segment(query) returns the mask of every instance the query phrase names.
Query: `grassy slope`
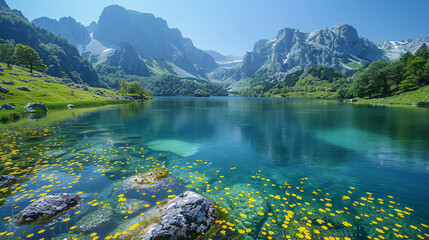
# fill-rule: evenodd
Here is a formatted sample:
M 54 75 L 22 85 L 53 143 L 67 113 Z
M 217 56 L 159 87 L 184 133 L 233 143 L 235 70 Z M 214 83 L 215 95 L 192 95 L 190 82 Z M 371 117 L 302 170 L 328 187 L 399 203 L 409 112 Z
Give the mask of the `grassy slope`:
M 429 104 L 429 86 L 425 86 L 417 90 L 412 91 L 389 97 L 384 98 L 372 99 L 368 99 L 356 98 L 358 104 L 386 104 L 390 102 L 393 104 L 416 105 L 421 106 L 425 105 L 428 106 Z
M 7 103 L 14 105 L 15 110 L 9 111 L 0 111 L 0 120 L 6 121 L 12 118 L 17 118 L 25 112 L 23 107 L 28 103 L 45 103 L 49 109 L 66 109 L 67 104 L 72 104 L 76 107 L 93 106 L 108 104 L 120 103 L 121 101 L 111 98 L 117 95 L 115 92 L 107 89 L 89 87 L 90 90 L 97 90 L 105 91 L 105 96 L 100 96 L 88 91 L 81 90 L 76 88 L 71 88 L 64 84 L 54 83 L 49 83 L 42 81 L 45 79 L 56 81 L 59 79 L 51 76 L 38 78 L 25 76 L 30 74 L 27 69 L 16 66 L 13 66 L 11 71 L 7 69 L 3 72 L 5 76 L 0 76 L 0 86 L 7 88 L 10 92 L 0 94 L 4 99 L 0 100 L 0 104 Z M 30 90 L 30 92 L 18 90 L 15 88 L 20 86 L 27 86 Z M 1 80 L 13 81 L 14 85 L 1 84 Z M 5 69 L 7 64 L 0 63 L 0 67 Z M 19 79 L 30 80 L 29 82 L 25 82 L 19 81 Z M 18 76 L 10 75 L 9 73 L 15 73 L 22 76 Z M 39 72 L 33 71 L 34 74 Z M 74 91 L 73 94 L 70 90 Z

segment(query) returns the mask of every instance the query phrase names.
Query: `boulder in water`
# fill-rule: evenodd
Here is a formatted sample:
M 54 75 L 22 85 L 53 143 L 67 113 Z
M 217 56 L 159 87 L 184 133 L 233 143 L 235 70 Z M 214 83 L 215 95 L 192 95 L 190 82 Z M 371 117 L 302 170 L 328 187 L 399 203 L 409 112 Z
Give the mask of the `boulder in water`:
M 31 224 L 31 223 L 48 221 L 48 220 L 77 205 L 79 198 L 77 195 L 73 194 L 65 193 L 58 194 L 45 196 L 39 199 L 32 203 L 24 209 L 22 213 L 17 217 L 17 223 L 22 224 Z

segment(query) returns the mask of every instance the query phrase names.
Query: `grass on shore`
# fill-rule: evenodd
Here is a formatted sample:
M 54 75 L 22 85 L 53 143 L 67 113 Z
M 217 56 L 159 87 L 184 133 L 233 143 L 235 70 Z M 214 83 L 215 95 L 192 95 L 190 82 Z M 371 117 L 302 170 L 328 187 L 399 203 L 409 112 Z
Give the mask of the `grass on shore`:
M 425 107 L 429 107 L 429 86 L 426 86 L 419 89 L 412 91 L 388 97 L 382 98 L 375 98 L 371 99 L 357 98 L 353 99 L 355 104 L 360 104 L 383 105 L 405 105 Z M 350 102 L 350 100 L 346 100 L 344 101 Z
M 47 106 L 48 110 L 54 110 L 67 109 L 67 104 L 73 104 L 76 108 L 89 107 L 95 107 L 105 105 L 117 104 L 131 102 L 127 100 L 114 99 L 119 96 L 119 93 L 108 89 L 88 87 L 89 91 L 82 90 L 75 87 L 69 87 L 68 85 L 60 83 L 59 78 L 49 76 L 45 77 L 30 77 L 28 69 L 13 65 L 11 69 L 7 69 L 6 64 L 0 62 L 0 68 L 6 69 L 0 73 L 5 74 L 0 77 L 0 86 L 8 89 L 9 93 L 4 93 L 0 92 L 0 104 L 7 103 L 14 106 L 15 110 L 0 110 L 0 122 L 5 123 L 18 120 L 28 112 L 23 107 L 29 103 L 43 103 Z M 22 87 L 25 86 L 31 91 L 22 91 L 15 88 Z M 2 80 L 9 81 L 13 81 L 13 85 L 1 83 Z M 93 92 L 97 90 L 103 91 L 103 95 L 98 95 Z M 33 74 L 39 74 L 41 73 L 33 70 Z

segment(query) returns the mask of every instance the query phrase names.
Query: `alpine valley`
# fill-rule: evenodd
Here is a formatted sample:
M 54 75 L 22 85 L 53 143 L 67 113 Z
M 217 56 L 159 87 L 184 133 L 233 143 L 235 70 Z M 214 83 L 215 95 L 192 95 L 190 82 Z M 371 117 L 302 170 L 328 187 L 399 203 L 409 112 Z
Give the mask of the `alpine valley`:
M 359 94 L 353 81 L 374 62 L 394 63 L 408 52 L 414 53 L 424 44 L 429 42 L 429 36 L 405 41 L 384 41 L 376 43 L 360 36 L 354 27 L 346 24 L 339 24 L 329 28 L 318 29 L 310 33 L 301 32 L 297 29 L 287 28 L 281 29 L 274 38 L 258 40 L 254 45 L 253 50 L 240 57 L 224 55 L 213 50 L 204 51 L 195 47 L 191 40 L 182 36 L 180 30 L 169 28 L 166 21 L 151 14 L 129 10 L 117 5 L 108 6 L 102 12 L 97 22 L 93 22 L 86 27 L 71 17 L 65 17 L 58 20 L 43 17 L 35 19 L 30 24 L 19 11 L 9 9 L 2 0 L 2 22 L 0 26 L 2 32 L 8 32 L 3 38 L 2 42 L 26 43 L 40 51 L 41 57 L 47 65 L 49 74 L 60 77 L 64 76 L 96 86 L 119 89 L 119 78 L 139 82 L 149 94 L 162 96 L 183 95 L 192 95 L 198 89 L 203 89 L 212 95 L 277 96 L 337 98 L 366 97 L 382 96 L 399 90 L 399 83 L 390 85 L 382 90 L 375 90 L 368 94 Z M 9 28 L 12 22 L 21 23 L 22 27 Z M 405 74 L 407 66 L 401 66 L 396 70 Z M 417 88 L 426 84 L 425 80 L 419 80 Z M 30 38 L 23 32 L 34 31 Z

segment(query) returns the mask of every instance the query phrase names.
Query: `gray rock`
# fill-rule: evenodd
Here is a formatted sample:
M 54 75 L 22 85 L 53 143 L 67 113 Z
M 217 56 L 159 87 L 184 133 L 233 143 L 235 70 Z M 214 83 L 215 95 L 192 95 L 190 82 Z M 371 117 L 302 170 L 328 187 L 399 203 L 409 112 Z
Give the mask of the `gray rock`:
M 39 78 L 43 76 L 44 75 L 38 74 L 31 74 L 26 76 L 37 77 Z
M 392 105 L 394 103 L 390 102 L 387 102 L 387 105 Z
M 12 105 L 5 103 L 0 106 L 0 110 L 13 110 L 14 108 Z
M 29 93 L 30 89 L 28 87 L 24 86 L 19 86 L 21 87 L 16 87 L 17 90 L 26 91 L 28 91 Z
M 83 85 L 76 85 L 76 88 L 81 89 L 79 90 L 89 91 L 89 88 L 87 86 Z
M 4 100 L 5 99 L 1 96 L 0 95 L 0 100 Z
M 48 79 L 44 79 L 43 81 L 49 83 L 54 83 L 56 82 Z
M 14 176 L 10 175 L 0 175 L 0 187 L 4 187 L 3 186 L 11 184 L 17 182 L 19 179 Z
M 9 91 L 7 88 L 0 86 L 0 92 L 4 93 L 8 93 Z
M 68 109 L 72 109 L 76 107 L 72 104 L 68 104 L 67 107 Z
M 76 205 L 77 205 L 79 198 L 77 195 L 73 194 L 65 193 L 58 194 L 45 196 L 37 200 L 24 209 L 22 213 L 17 217 L 17 223 L 22 224 L 28 224 L 33 223 L 37 221 L 43 222 L 48 220 L 58 215 Z
M 21 75 L 14 73 L 9 73 L 10 75 L 19 76 Z
M 97 90 L 94 91 L 95 94 L 100 95 L 104 95 L 104 91 L 103 93 L 102 91 L 97 89 Z
M 142 240 L 169 239 L 173 240 L 178 239 L 190 239 L 195 235 L 206 231 L 214 224 L 216 217 L 216 209 L 213 203 L 209 200 L 194 192 L 185 192 L 168 202 L 163 208 L 161 212 L 162 216 L 162 220 L 158 223 L 149 227 L 146 231 L 144 235 L 139 238 Z
M 10 85 L 14 85 L 14 82 L 12 81 L 1 80 L 3 81 L 0 83 Z
M 46 111 L 47 111 L 46 105 L 42 103 L 28 103 L 24 108 L 30 111 L 35 111 L 36 109 L 40 109 Z
M 30 80 L 20 79 L 19 80 L 19 81 L 28 83 L 29 81 Z
M 73 94 L 75 92 L 72 90 L 69 91 Z
M 4 73 L 0 73 L 0 76 L 4 76 L 5 74 Z

